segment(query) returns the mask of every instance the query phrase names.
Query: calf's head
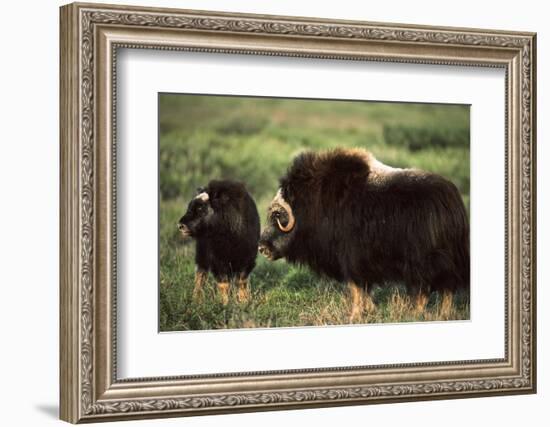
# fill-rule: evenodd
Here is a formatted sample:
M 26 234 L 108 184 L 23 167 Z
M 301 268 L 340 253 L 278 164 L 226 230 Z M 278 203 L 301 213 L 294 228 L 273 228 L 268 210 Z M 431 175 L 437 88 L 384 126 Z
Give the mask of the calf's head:
M 275 260 L 286 256 L 296 232 L 297 224 L 292 209 L 289 204 L 284 198 L 280 189 L 268 208 L 268 213 L 267 224 L 261 234 L 259 245 L 259 252 L 270 260 Z
M 193 237 L 198 235 L 207 228 L 214 215 L 214 211 L 211 205 L 209 194 L 203 189 L 199 189 L 196 196 L 190 201 L 186 212 L 180 219 L 178 223 L 178 229 L 183 237 Z

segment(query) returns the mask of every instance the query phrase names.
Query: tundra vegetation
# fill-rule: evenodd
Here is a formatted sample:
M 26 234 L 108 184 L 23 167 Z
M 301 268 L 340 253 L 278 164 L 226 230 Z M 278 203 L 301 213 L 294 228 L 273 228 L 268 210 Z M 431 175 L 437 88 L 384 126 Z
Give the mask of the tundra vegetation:
M 414 167 L 443 175 L 457 185 L 469 213 L 470 164 L 469 135 L 469 110 L 468 106 L 425 104 L 279 99 L 168 94 L 160 94 L 159 99 L 159 147 L 160 205 L 159 209 L 160 331 L 335 325 L 348 323 L 350 306 L 346 285 L 316 275 L 307 268 L 291 265 L 282 260 L 271 262 L 258 254 L 256 267 L 250 276 L 250 297 L 244 304 L 233 295 L 225 305 L 217 294 L 214 278 L 210 276 L 204 288 L 205 296 L 199 304 L 193 300 L 194 262 L 194 241 L 182 239 L 176 225 L 197 188 L 205 185 L 212 179 L 230 179 L 243 181 L 256 201 L 261 220 L 265 225 L 267 208 L 278 188 L 278 180 L 283 175 L 294 156 L 304 150 L 319 150 L 340 147 L 362 147 L 372 152 L 380 161 L 395 167 Z M 374 288 L 372 296 L 377 308 L 364 312 L 361 323 L 402 322 L 469 319 L 469 305 L 464 295 L 455 295 L 451 310 L 442 312 L 440 295 L 432 294 L 425 310 L 418 312 L 409 299 L 402 283 L 394 283 Z

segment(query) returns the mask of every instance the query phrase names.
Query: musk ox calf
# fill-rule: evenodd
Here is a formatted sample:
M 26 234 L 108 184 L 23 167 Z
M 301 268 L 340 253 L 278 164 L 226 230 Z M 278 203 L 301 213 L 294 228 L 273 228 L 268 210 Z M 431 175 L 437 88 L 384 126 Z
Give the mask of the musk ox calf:
M 185 237 L 193 237 L 196 241 L 196 252 L 195 257 L 196 271 L 193 295 L 196 299 L 202 296 L 202 288 L 210 271 L 214 275 L 223 304 L 228 304 L 230 283 L 236 280 L 238 284 L 238 301 L 247 301 L 249 295 L 248 276 L 254 268 L 260 234 L 260 223 L 256 205 L 253 199 L 241 183 L 225 180 L 215 180 L 210 182 L 206 188 L 199 189 L 197 194 L 189 203 L 187 211 L 179 221 L 178 226 L 181 234 Z
M 313 271 L 349 285 L 352 302 L 350 321 L 360 319 L 364 304 L 372 305 L 368 292 L 373 284 L 404 282 L 419 310 L 424 309 L 430 291 L 443 291 L 443 305 L 450 308 L 453 292 L 459 289 L 469 290 L 469 226 L 465 207 L 456 186 L 439 175 L 418 170 L 391 168 L 376 160 L 371 153 L 360 149 L 349 150 L 337 149 L 321 153 L 307 152 L 296 157 L 285 175 L 280 181 L 280 187 L 268 210 L 268 223 L 261 235 L 259 250 L 266 257 L 273 260 L 284 257 L 291 262 L 309 266 Z

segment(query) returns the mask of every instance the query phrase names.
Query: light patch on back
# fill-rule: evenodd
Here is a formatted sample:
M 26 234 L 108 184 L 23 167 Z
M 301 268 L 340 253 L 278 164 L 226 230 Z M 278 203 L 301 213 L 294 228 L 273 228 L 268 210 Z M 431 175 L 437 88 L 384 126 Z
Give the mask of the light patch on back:
M 403 171 L 403 168 L 395 168 L 387 165 L 383 163 L 378 160 L 371 154 L 368 160 L 369 170 L 369 178 L 372 182 L 382 184 L 387 178 L 396 173 Z
M 195 197 L 195 199 L 199 199 L 205 202 L 207 202 L 209 199 L 209 195 L 207 194 L 209 193 L 203 192 L 199 194 Z
M 370 162 L 370 169 L 372 172 L 376 172 L 378 174 L 387 174 L 392 173 L 404 170 L 401 168 L 395 168 L 387 165 L 372 157 L 371 161 Z
M 410 169 L 394 168 L 383 163 L 376 159 L 372 153 L 365 149 L 361 148 L 347 148 L 341 150 L 351 156 L 357 157 L 362 159 L 368 167 L 369 171 L 369 175 L 368 179 L 370 183 L 383 185 L 388 179 L 388 178 L 397 173 L 400 173 L 405 171 L 419 173 L 420 171 Z

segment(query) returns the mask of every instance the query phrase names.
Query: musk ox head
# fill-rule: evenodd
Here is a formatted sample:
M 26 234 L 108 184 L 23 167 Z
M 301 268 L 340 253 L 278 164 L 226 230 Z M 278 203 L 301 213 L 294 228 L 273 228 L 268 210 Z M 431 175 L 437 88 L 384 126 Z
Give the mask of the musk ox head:
M 259 252 L 270 260 L 274 260 L 285 257 L 295 235 L 297 227 L 296 221 L 292 209 L 288 203 L 284 198 L 280 188 L 275 197 L 272 201 L 268 209 L 268 213 L 267 224 L 261 235 L 259 243 Z
M 178 223 L 178 229 L 183 237 L 192 237 L 196 236 L 206 229 L 214 216 L 214 211 L 211 204 L 210 196 L 203 187 L 197 190 L 197 195 L 190 201 L 186 212 L 180 219 Z

